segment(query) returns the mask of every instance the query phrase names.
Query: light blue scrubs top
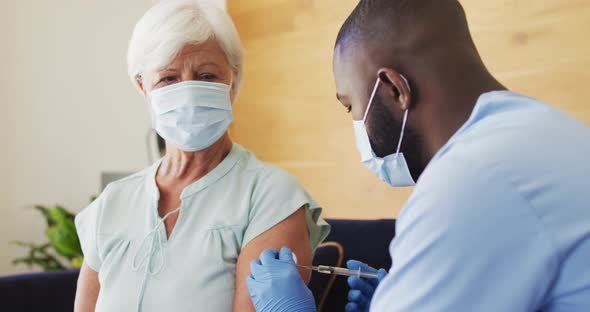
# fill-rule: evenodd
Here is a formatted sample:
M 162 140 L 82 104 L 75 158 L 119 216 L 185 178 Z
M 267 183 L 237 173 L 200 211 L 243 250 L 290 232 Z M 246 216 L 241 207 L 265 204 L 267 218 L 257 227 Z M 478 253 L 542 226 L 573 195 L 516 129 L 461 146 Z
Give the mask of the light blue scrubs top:
M 437 154 L 425 170 L 408 202 L 400 213 L 395 237 L 390 246 L 392 261 L 390 273 L 379 285 L 372 302 L 371 311 L 495 311 L 590 311 L 590 128 L 571 117 L 532 98 L 506 91 L 482 94 L 468 121 Z
M 306 208 L 307 227 L 312 250 L 328 235 L 329 226 L 320 216 L 321 208 L 305 191 L 293 176 L 280 169 L 257 160 L 255 156 L 235 143 L 232 150 L 218 166 L 205 176 L 183 190 L 178 218 L 169 240 L 158 212 L 159 191 L 154 180 L 160 162 L 132 176 L 110 184 L 96 200 L 76 217 L 76 225 L 86 262 L 98 275 L 101 287 L 95 311 L 116 312 L 144 311 L 148 312 L 177 311 L 232 311 L 235 288 L 235 276 L 236 262 L 241 250 L 252 240 L 289 216 L 302 207 Z

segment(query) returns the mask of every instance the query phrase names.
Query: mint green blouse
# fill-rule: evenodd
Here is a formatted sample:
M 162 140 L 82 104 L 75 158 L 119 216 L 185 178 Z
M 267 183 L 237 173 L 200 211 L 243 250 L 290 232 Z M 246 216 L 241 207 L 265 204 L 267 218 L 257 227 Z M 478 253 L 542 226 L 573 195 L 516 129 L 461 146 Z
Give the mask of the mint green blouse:
M 307 227 L 313 251 L 329 233 L 329 225 L 320 218 L 321 208 L 306 192 L 293 176 L 278 168 L 257 160 L 253 154 L 235 143 L 230 153 L 215 169 L 183 190 L 176 225 L 168 239 L 162 219 L 158 213 L 159 191 L 154 180 L 160 161 L 136 174 L 110 184 L 96 200 L 76 216 L 76 225 L 87 265 L 99 273 L 100 289 L 95 311 L 232 311 L 235 288 L 235 268 L 241 249 L 253 239 L 288 217 L 302 207 L 306 208 Z

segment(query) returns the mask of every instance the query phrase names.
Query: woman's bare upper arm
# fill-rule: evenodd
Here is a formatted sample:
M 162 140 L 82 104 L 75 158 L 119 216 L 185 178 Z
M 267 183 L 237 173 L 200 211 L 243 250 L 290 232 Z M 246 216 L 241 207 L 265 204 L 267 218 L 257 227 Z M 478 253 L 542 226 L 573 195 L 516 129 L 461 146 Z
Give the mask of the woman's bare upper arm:
M 75 300 L 74 311 L 77 312 L 86 312 L 95 311 L 96 303 L 100 289 L 100 286 L 98 277 L 98 273 L 91 268 L 84 262 L 82 266 L 78 280 Z
M 288 246 L 297 256 L 298 264 L 305 265 L 310 265 L 312 260 L 312 253 L 306 221 L 306 208 L 301 208 L 285 219 L 249 242 L 241 251 L 236 266 L 236 291 L 234 301 L 234 311 L 254 311 L 246 284 L 246 280 L 250 273 L 250 264 L 253 260 L 258 258 L 261 252 L 267 249 L 274 249 L 278 250 L 283 246 Z M 306 283 L 309 281 L 311 272 L 304 270 L 299 270 Z

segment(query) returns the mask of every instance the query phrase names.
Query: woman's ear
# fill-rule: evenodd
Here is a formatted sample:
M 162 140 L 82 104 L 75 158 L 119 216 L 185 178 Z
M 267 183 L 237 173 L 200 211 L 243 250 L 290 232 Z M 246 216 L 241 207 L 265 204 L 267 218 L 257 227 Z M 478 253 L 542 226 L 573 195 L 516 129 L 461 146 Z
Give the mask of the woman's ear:
M 137 75 L 135 78 L 136 83 L 140 90 L 144 95 L 146 97 L 147 97 L 147 93 L 145 87 L 143 83 L 143 79 L 141 75 Z
M 140 75 L 137 75 L 135 78 L 135 80 L 138 86 L 142 92 L 144 92 L 144 88 L 142 78 Z
M 411 100 L 411 91 L 410 86 L 408 81 L 405 77 L 395 70 L 390 68 L 383 68 L 378 71 L 378 76 L 382 83 L 384 88 L 390 93 L 393 98 L 395 98 L 395 102 L 399 104 L 402 111 L 410 110 Z
M 232 70 L 232 74 L 230 84 L 230 99 L 232 103 L 232 106 L 235 101 L 237 94 L 237 90 L 235 85 L 237 80 L 237 78 L 236 78 L 238 75 L 237 70 Z

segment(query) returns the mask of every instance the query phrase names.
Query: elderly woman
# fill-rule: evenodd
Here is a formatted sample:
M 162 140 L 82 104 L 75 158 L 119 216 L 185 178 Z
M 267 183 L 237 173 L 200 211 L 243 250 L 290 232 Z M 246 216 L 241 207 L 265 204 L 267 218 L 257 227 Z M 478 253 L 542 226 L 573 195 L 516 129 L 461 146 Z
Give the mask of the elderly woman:
M 249 311 L 253 310 L 246 284 L 250 271 L 249 264 L 265 249 L 289 245 L 302 265 L 310 264 L 313 250 L 327 235 L 329 227 L 319 216 L 321 209 L 292 176 L 277 168 L 257 160 L 254 155 L 231 141 L 227 128 L 232 121 L 232 105 L 239 88 L 242 71 L 242 50 L 237 32 L 230 18 L 222 10 L 185 1 L 167 1 L 154 6 L 138 22 L 131 38 L 128 56 L 128 72 L 150 106 L 153 127 L 166 141 L 166 155 L 159 161 L 143 171 L 109 185 L 97 199 L 77 216 L 76 223 L 85 257 L 78 284 L 75 311 Z M 309 280 L 309 272 L 302 272 L 303 279 Z

